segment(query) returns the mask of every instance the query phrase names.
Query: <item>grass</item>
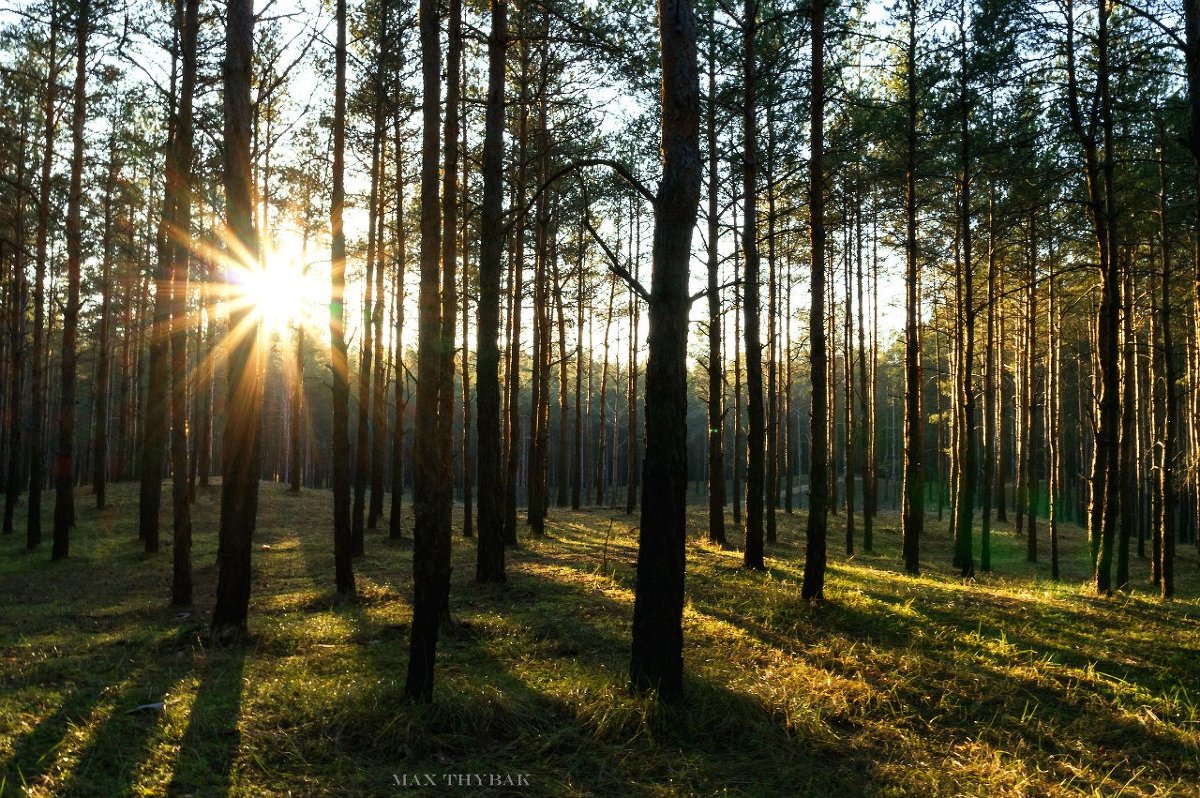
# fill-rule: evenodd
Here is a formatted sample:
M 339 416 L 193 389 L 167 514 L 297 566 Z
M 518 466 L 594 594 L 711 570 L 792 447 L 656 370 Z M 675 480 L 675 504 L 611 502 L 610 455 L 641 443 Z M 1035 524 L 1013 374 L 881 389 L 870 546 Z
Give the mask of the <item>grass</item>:
M 143 555 L 136 539 L 136 487 L 115 485 L 111 509 L 97 513 L 82 496 L 70 561 L 50 564 L 47 550 L 25 553 L 21 534 L 0 541 L 0 796 L 265 796 L 437 794 L 447 789 L 409 786 L 420 773 L 528 775 L 529 786 L 476 787 L 470 794 L 551 796 L 814 795 L 1160 796 L 1200 794 L 1200 580 L 1194 548 L 1180 546 L 1179 599 L 1165 604 L 1141 588 L 1105 600 L 1082 586 L 1088 559 L 1081 529 L 1068 527 L 1063 546 L 1063 584 L 1048 581 L 1048 565 L 1024 563 L 1024 541 L 1004 526 L 993 536 L 995 572 L 967 583 L 953 576 L 944 524 L 928 521 L 920 578 L 900 574 L 896 518 L 879 517 L 874 555 L 841 556 L 842 516 L 834 517 L 826 603 L 801 602 L 803 515 L 780 515 L 780 545 L 768 546 L 769 572 L 744 573 L 738 555 L 700 541 L 706 508 L 692 507 L 686 615 L 687 700 L 674 708 L 626 691 L 637 521 L 616 510 L 552 511 L 548 538 L 525 541 L 509 554 L 508 584 L 474 585 L 474 544 L 455 537 L 450 623 L 440 644 L 435 702 L 412 706 L 402 698 L 410 615 L 411 547 L 368 532 L 366 557 L 356 562 L 361 600 L 349 606 L 333 603 L 330 496 L 317 490 L 289 496 L 283 486 L 263 483 L 249 639 L 237 648 L 211 646 L 204 631 L 212 603 L 218 493 L 202 493 L 196 505 L 196 605 L 188 612 L 168 607 L 171 552 Z

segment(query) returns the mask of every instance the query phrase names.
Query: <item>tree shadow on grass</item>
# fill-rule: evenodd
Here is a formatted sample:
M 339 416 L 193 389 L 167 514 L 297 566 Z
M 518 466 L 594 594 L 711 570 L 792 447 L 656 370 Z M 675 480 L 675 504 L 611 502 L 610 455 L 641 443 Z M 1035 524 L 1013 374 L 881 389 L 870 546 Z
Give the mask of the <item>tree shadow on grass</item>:
M 200 684 L 190 709 L 189 719 L 181 741 L 168 791 L 168 795 L 193 795 L 216 796 L 233 794 L 233 767 L 242 740 L 239 723 L 244 685 L 248 640 L 234 646 L 209 648 L 198 663 Z
M 740 615 L 716 603 L 698 602 L 696 610 L 737 626 L 765 644 L 811 663 L 843 678 L 860 678 L 876 696 L 885 696 L 894 707 L 897 722 L 920 736 L 943 740 L 947 749 L 967 740 L 983 741 L 995 750 L 1013 752 L 1031 770 L 1050 772 L 1103 792 L 1139 776 L 1162 779 L 1191 778 L 1197 771 L 1194 745 L 1181 737 L 1189 731 L 1179 724 L 1169 729 L 1148 704 L 1139 708 L 1130 704 L 1130 692 L 1117 689 L 1121 683 L 1101 675 L 1088 679 L 1080 671 L 1090 663 L 1073 650 L 1069 640 L 1052 643 L 1050 638 L 1033 639 L 1009 632 L 1002 638 L 1009 655 L 977 653 L 976 645 L 946 631 L 970 632 L 979 622 L 979 647 L 988 648 L 1007 619 L 1029 619 L 1036 608 L 1009 601 L 1003 608 L 962 600 L 956 609 L 934 603 L 914 606 L 912 612 L 897 611 L 905 602 L 900 596 L 868 593 L 888 610 L 868 610 L 851 604 L 827 603 L 799 616 L 798 634 L 781 632 L 771 620 Z M 890 663 L 910 662 L 906 669 L 866 668 L 860 657 L 843 664 L 837 652 L 849 652 L 860 640 Z M 1165 698 L 1167 692 L 1146 669 L 1134 668 L 1136 682 Z M 808 646 L 827 648 L 834 636 L 846 642 L 814 661 L 805 653 Z M 1098 668 L 1113 668 L 1115 661 L 1103 660 Z M 1069 766 L 1082 749 L 1090 754 Z M 1066 613 L 1072 625 L 1085 622 Z M 1108 763 L 1097 770 L 1096 761 Z
M 81 689 L 73 686 L 64 700 L 53 713 L 45 716 L 15 743 L 12 756 L 0 771 L 0 780 L 15 789 L 26 784 L 33 784 L 54 765 L 54 754 L 63 743 L 71 724 L 77 719 L 89 714 L 101 698 L 102 689 Z M 6 794 L 0 789 L 0 795 Z
M 482 795 L 576 795 L 617 796 L 662 794 L 668 784 L 675 795 L 839 795 L 868 793 L 876 777 L 869 757 L 822 739 L 807 738 L 757 698 L 693 676 L 688 679 L 686 700 L 674 706 L 628 693 L 626 679 L 628 603 L 581 584 L 518 571 L 506 586 L 480 586 L 467 599 L 482 599 L 478 613 L 461 612 L 439 643 L 438 681 L 431 705 L 410 704 L 400 695 L 408 627 L 376 623 L 360 608 L 346 609 L 357 627 L 353 637 L 371 672 L 379 676 L 375 694 L 359 695 L 338 724 L 338 755 L 360 758 L 364 789 L 382 789 L 394 773 L 529 773 L 530 787 L 475 790 Z M 522 600 L 527 591 L 539 597 L 535 604 Z

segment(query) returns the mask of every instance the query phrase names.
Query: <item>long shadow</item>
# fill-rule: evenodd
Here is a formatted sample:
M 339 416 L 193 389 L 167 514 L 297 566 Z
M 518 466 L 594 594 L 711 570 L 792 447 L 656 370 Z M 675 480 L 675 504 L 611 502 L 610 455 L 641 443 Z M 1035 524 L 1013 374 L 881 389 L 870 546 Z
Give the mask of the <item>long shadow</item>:
M 16 741 L 12 756 L 5 764 L 0 776 L 3 782 L 12 786 L 14 792 L 23 784 L 35 784 L 54 761 L 54 754 L 61 745 L 71 724 L 76 720 L 89 714 L 100 700 L 103 691 L 102 687 L 84 690 L 74 688 L 54 712 L 43 717 L 35 727 Z
M 208 648 L 200 665 L 200 685 L 191 706 L 188 724 L 181 741 L 168 791 L 169 795 L 193 795 L 216 796 L 233 794 L 233 767 L 241 742 L 239 722 L 244 684 L 244 676 L 249 640 L 236 645 Z
M 986 613 L 990 609 L 1022 617 L 1019 606 L 990 608 L 984 603 L 966 602 L 957 612 L 934 604 L 921 604 L 913 616 L 887 612 L 867 612 L 850 605 L 827 604 L 805 619 L 803 639 L 776 631 L 771 624 L 725 611 L 720 605 L 700 601 L 695 609 L 738 626 L 765 644 L 803 657 L 803 647 L 836 636 L 863 641 L 880 651 L 892 650 L 921 658 L 920 670 L 926 675 L 916 684 L 899 673 L 893 678 L 854 668 L 841 676 L 862 678 L 877 693 L 889 694 L 921 722 L 916 728 L 990 742 L 998 750 L 1013 750 L 1014 738 L 1025 742 L 1025 759 L 1033 759 L 1039 767 L 1055 767 L 1054 757 L 1077 755 L 1079 743 L 1110 764 L 1117 784 L 1137 777 L 1139 766 L 1151 767 L 1159 777 L 1184 778 L 1198 771 L 1195 759 L 1176 731 L 1155 726 L 1121 711 L 1117 685 L 1105 679 L 1082 690 L 1075 674 L 1027 676 L 1030 657 L 1052 656 L 1059 662 L 1081 668 L 1093 662 L 1070 649 L 1069 641 L 1058 647 L 1005 632 L 1006 640 L 1017 649 L 1020 667 L 1010 670 L 989 660 L 971 662 L 969 646 L 927 634 L 933 628 L 964 630 L 976 625 L 1004 630 L 1003 619 Z M 1143 687 L 1163 689 L 1148 669 L 1122 666 Z M 871 593 L 871 597 L 890 606 L 903 602 L 895 596 Z M 1115 661 L 1101 660 L 1100 667 L 1119 671 Z M 821 666 L 836 672 L 842 670 L 826 660 Z M 1092 785 L 1098 790 L 1113 787 L 1113 782 Z
M 507 623 L 498 625 L 479 616 L 460 618 L 439 643 L 439 682 L 432 705 L 423 706 L 395 700 L 394 719 L 381 732 L 374 722 L 374 706 L 389 700 L 398 683 L 363 701 L 358 722 L 343 722 L 339 754 L 362 757 L 374 780 L 382 786 L 394 771 L 418 773 L 524 771 L 530 774 L 530 788 L 482 790 L 483 795 L 575 794 L 621 796 L 656 793 L 668 782 L 678 794 L 789 795 L 869 794 L 875 790 L 875 767 L 869 758 L 826 740 L 803 738 L 760 700 L 690 676 L 686 701 L 673 707 L 645 699 L 624 698 L 628 633 L 622 628 L 629 605 L 579 585 L 519 571 L 502 587 L 483 587 L 465 598 L 484 600 L 483 615 L 500 615 Z M 376 625 L 359 608 L 349 608 L 362 654 L 380 674 L 395 674 L 407 639 L 407 627 Z M 579 702 L 528 681 L 520 672 L 532 659 L 535 673 L 560 672 L 560 679 L 572 679 L 570 668 L 584 668 Z M 388 768 L 378 767 L 379 754 L 393 756 Z M 526 592 L 539 596 L 536 606 L 523 600 Z M 648 712 L 635 709 L 649 702 Z
M 104 796 L 133 793 L 137 768 L 148 756 L 155 737 L 162 733 L 161 711 L 152 708 L 138 709 L 147 705 L 171 700 L 171 691 L 190 668 L 190 663 L 181 660 L 178 665 L 168 656 L 156 657 L 153 652 L 140 652 L 146 665 L 130 674 L 124 688 L 112 702 L 112 707 L 107 717 L 101 719 L 91 735 L 84 750 L 79 753 L 77 766 L 68 774 L 61 788 L 61 794 L 80 796 Z M 163 661 L 169 663 L 166 668 L 154 667 Z
M 159 663 L 168 662 L 179 641 L 177 635 L 164 635 L 160 639 L 135 642 L 120 640 L 57 651 L 57 657 L 36 657 L 22 674 L 10 683 L 14 690 L 27 687 L 40 691 L 52 685 L 60 685 L 68 694 L 55 711 L 41 719 L 35 727 L 15 741 L 13 754 L 2 770 L 4 780 L 11 786 L 34 780 L 50 771 L 56 760 L 55 754 L 66 741 L 69 731 L 85 722 L 109 694 L 114 684 L 122 682 L 126 685 L 113 705 L 114 715 L 139 704 L 158 700 L 179 670 L 173 666 L 165 670 L 156 667 Z M 95 741 L 107 727 L 111 716 L 100 721 L 80 759 L 79 769 L 92 766 L 88 752 L 95 749 Z

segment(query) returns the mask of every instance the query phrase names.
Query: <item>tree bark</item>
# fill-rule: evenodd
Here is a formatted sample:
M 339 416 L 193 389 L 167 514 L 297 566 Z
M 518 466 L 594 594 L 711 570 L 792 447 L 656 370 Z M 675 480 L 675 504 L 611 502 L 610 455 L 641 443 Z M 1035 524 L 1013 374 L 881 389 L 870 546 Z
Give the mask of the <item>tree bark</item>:
M 709 422 L 708 441 L 709 507 L 708 540 L 723 547 L 728 546 L 725 528 L 725 461 L 723 449 L 724 412 L 723 408 L 724 368 L 721 355 L 722 325 L 719 279 L 719 202 L 718 145 L 716 123 L 717 98 L 716 93 L 716 32 L 714 21 L 716 3 L 710 5 L 708 52 L 708 97 L 706 123 L 708 149 L 707 264 L 708 352 L 708 418 Z
M 810 260 L 811 307 L 809 320 L 810 336 L 810 378 L 812 383 L 810 424 L 809 509 L 806 528 L 806 555 L 802 597 L 810 600 L 823 598 L 826 563 L 828 475 L 827 403 L 827 356 L 825 334 L 825 176 L 824 153 L 824 54 L 825 0 L 816 0 L 811 7 L 811 51 L 812 75 L 810 129 L 810 184 L 809 188 L 811 249 Z
M 438 444 L 442 477 L 440 509 L 442 516 L 438 529 L 450 532 L 454 478 L 454 458 L 452 453 L 454 444 L 455 396 L 455 335 L 457 323 L 458 297 L 457 293 L 459 185 L 458 181 L 459 111 L 462 41 L 461 0 L 449 0 L 447 25 L 446 84 L 445 116 L 443 122 L 443 146 L 441 238 L 441 366 L 438 394 Z M 466 359 L 466 342 L 464 338 L 463 358 Z
M 914 575 L 920 572 L 919 546 L 924 520 L 924 473 L 923 469 L 924 441 L 923 378 L 919 321 L 919 275 L 917 259 L 916 218 L 917 211 L 916 184 L 917 91 L 916 82 L 916 28 L 918 0 L 908 0 L 908 35 L 905 60 L 906 68 L 905 82 L 907 115 L 905 169 L 905 280 L 906 284 L 905 325 L 904 483 L 903 488 L 902 539 L 904 565 L 907 572 Z
M 488 42 L 488 87 L 482 165 L 483 191 L 480 227 L 479 293 L 476 364 L 478 467 L 479 502 L 476 580 L 480 582 L 505 581 L 503 525 L 500 482 L 501 422 L 500 411 L 499 354 L 500 281 L 504 243 L 503 226 L 505 87 L 507 32 L 507 0 L 491 0 L 491 31 Z
M 630 671 L 633 689 L 654 690 L 667 701 L 680 698 L 683 686 L 682 627 L 685 558 L 687 467 L 686 444 L 687 385 L 686 362 L 690 299 L 688 289 L 692 236 L 698 209 L 702 173 L 699 146 L 699 89 L 693 0 L 662 0 L 659 7 L 661 62 L 661 131 L 662 177 L 656 197 L 646 379 L 646 440 Z
M 258 320 L 252 310 L 243 306 L 231 309 L 228 384 L 222 452 L 222 483 L 216 599 L 212 622 L 213 635 L 221 640 L 238 636 L 245 630 L 251 584 L 251 544 L 256 522 L 261 454 L 262 370 Z M 258 244 L 253 222 L 252 188 L 250 171 L 251 89 L 254 14 L 251 0 L 228 0 L 226 19 L 226 56 L 224 68 L 224 182 L 230 242 L 236 263 L 232 268 L 255 268 Z
M 757 85 L 755 44 L 757 36 L 757 0 L 745 0 L 743 24 L 743 68 L 744 90 L 743 119 L 743 301 L 748 409 L 744 567 L 765 570 L 763 547 L 764 473 L 765 422 L 763 400 L 762 348 L 760 332 L 759 260 L 757 218 L 757 175 L 758 171 L 757 136 Z
M 173 553 L 172 603 L 177 606 L 190 605 L 192 600 L 192 579 L 191 564 L 192 526 L 188 469 L 188 424 L 187 413 L 188 395 L 187 343 L 188 327 L 187 301 L 192 213 L 191 188 L 194 151 L 193 108 L 196 81 L 199 14 L 199 0 L 186 0 L 181 35 L 181 77 L 176 129 L 171 151 L 179 188 L 174 216 L 176 227 L 169 244 L 171 263 L 170 279 L 171 301 L 171 431 L 170 449 L 172 468 Z
M 972 375 L 975 358 L 974 342 L 976 317 L 975 304 L 971 193 L 973 179 L 970 116 L 971 105 L 964 4 L 960 19 L 960 61 L 961 81 L 960 88 L 961 184 L 959 221 L 963 263 L 962 282 L 962 299 L 959 309 L 960 360 L 958 364 L 957 394 L 961 427 L 957 477 L 958 491 L 955 503 L 954 535 L 956 558 L 962 578 L 974 576 L 973 540 L 973 526 L 977 464 L 975 404 Z
M 76 69 L 73 96 L 72 138 L 73 146 L 66 226 L 67 254 L 67 297 L 64 310 L 61 360 L 60 427 L 55 467 L 56 497 L 53 524 L 52 561 L 68 557 L 70 529 L 75 526 L 75 509 L 74 505 L 77 357 L 77 345 L 82 257 L 82 176 L 84 153 L 84 128 L 86 112 L 87 49 L 90 24 L 90 3 L 86 0 L 80 0 L 75 23 Z
M 45 352 L 47 339 L 45 285 L 47 263 L 51 184 L 51 168 L 54 156 L 58 67 L 57 61 L 58 3 L 52 0 L 50 12 L 48 58 L 44 112 L 44 141 L 40 171 L 37 232 L 33 291 L 34 303 L 34 320 L 31 351 L 30 462 L 26 536 L 26 548 L 31 551 L 41 544 L 42 510 L 41 495 L 45 480 L 45 432 L 46 380 Z
M 446 508 L 451 492 L 444 484 L 443 456 L 439 416 L 439 399 L 445 342 L 442 335 L 439 256 L 441 212 L 439 192 L 440 147 L 439 128 L 441 54 L 436 0 L 420 0 L 418 12 L 423 85 L 422 96 L 421 220 L 418 364 L 414 451 L 414 485 L 413 616 L 405 694 L 412 699 L 425 702 L 432 700 L 435 658 L 439 624 L 448 609 L 450 566 L 450 532 Z

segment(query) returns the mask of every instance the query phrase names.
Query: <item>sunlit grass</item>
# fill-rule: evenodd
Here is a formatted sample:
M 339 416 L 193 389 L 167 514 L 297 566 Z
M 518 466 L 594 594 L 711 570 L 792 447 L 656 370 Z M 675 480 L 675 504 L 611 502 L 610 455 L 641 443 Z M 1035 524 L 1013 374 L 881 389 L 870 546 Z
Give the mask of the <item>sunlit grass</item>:
M 535 795 L 1195 795 L 1200 766 L 1200 589 L 1194 548 L 1181 546 L 1179 600 L 1163 605 L 1145 588 L 1145 561 L 1132 560 L 1138 582 L 1133 594 L 1097 599 L 1085 585 L 1087 546 L 1077 527 L 1065 530 L 1063 571 L 1073 581 L 1052 583 L 1045 563 L 1024 563 L 1024 540 L 1003 526 L 993 537 L 995 572 L 963 582 L 950 567 L 945 525 L 929 519 L 920 578 L 900 573 L 897 519 L 885 513 L 876 526 L 876 553 L 841 556 L 841 516 L 833 517 L 827 602 L 813 606 L 801 600 L 803 514 L 780 514 L 780 544 L 768 547 L 768 573 L 743 572 L 740 555 L 701 542 L 705 507 L 692 508 L 686 617 L 687 700 L 677 708 L 629 694 L 625 687 L 638 521 L 618 510 L 552 511 L 547 537 L 510 550 L 507 585 L 475 585 L 473 544 L 455 536 L 451 616 L 440 645 L 436 701 L 416 707 L 402 699 L 410 614 L 411 547 L 369 532 L 366 557 L 356 562 L 361 600 L 347 607 L 333 601 L 330 495 L 263 484 L 250 640 L 242 649 L 212 648 L 204 634 L 213 593 L 217 491 L 202 493 L 195 508 L 197 604 L 188 614 L 167 607 L 171 554 L 143 555 L 136 539 L 136 487 L 115 485 L 109 511 L 81 506 L 71 561 L 50 565 L 44 552 L 24 553 L 21 534 L 0 543 L 0 594 L 7 598 L 0 626 L 0 795 L 394 795 L 393 773 L 529 773 Z M 161 700 L 162 711 L 128 711 Z

